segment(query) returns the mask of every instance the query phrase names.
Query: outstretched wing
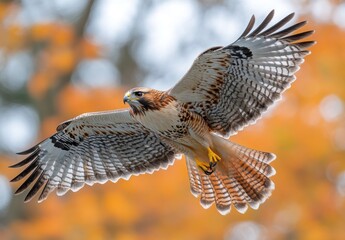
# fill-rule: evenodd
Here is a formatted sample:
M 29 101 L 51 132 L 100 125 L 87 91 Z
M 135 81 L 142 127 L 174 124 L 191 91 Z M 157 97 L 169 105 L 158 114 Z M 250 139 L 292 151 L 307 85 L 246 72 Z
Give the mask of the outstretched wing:
M 38 202 L 46 199 L 48 194 L 57 188 L 57 195 L 64 195 L 69 189 L 76 191 L 83 187 L 85 183 L 91 185 L 96 182 L 103 183 L 109 180 L 115 182 L 120 178 L 128 179 L 132 175 L 149 172 L 166 167 L 173 162 L 176 153 L 175 149 L 166 143 L 155 134 L 130 117 L 128 110 L 84 114 L 61 124 L 57 129 L 57 133 L 32 148 L 19 154 L 30 154 L 27 158 L 11 167 L 20 167 L 29 164 L 13 181 L 17 181 L 29 175 L 25 182 L 19 187 L 16 193 L 20 193 L 29 187 L 32 182 L 33 184 L 24 201 L 29 201 L 43 187 Z
M 304 21 L 282 29 L 283 26 L 293 18 L 294 14 L 289 15 L 273 26 L 264 30 L 273 18 L 274 12 L 273 10 L 256 29 L 251 31 L 255 21 L 253 16 L 244 32 L 237 41 L 227 46 L 211 48 L 200 55 L 195 61 L 191 68 L 182 79 L 169 93 L 191 110 L 203 116 L 211 129 L 215 132 L 227 137 L 251 123 L 255 122 L 269 106 L 273 104 L 290 85 L 295 79 L 294 75 L 306 55 L 310 53 L 306 48 L 316 43 L 312 41 L 300 41 L 315 31 L 308 31 L 297 34 L 293 32 L 307 23 Z

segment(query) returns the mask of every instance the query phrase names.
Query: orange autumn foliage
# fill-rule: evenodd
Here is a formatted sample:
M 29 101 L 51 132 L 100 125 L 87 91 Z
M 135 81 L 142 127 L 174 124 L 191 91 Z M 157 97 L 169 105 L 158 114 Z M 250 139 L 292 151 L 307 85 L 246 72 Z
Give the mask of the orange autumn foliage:
M 100 57 L 100 46 L 99 46 L 90 39 L 86 38 L 85 39 L 84 38 L 80 44 L 81 54 L 82 58 L 89 59 L 96 58 Z
M 31 32 L 31 37 L 33 40 L 34 41 L 39 42 L 49 40 L 55 35 L 54 33 L 55 27 L 54 29 L 54 24 L 50 23 L 39 23 L 34 25 L 33 25 L 30 30 Z
M 51 26 L 53 27 L 53 31 L 52 44 L 57 47 L 62 47 L 70 45 L 75 41 L 75 35 L 73 27 L 69 25 L 58 23 Z
M 50 62 L 50 66 L 53 72 L 54 71 L 58 72 L 61 74 L 65 74 L 70 72 L 75 68 L 76 60 L 77 55 L 75 51 L 72 47 L 54 47 L 49 50 Z
M 338 191 L 337 180 L 339 175 L 345 171 L 344 149 L 335 148 L 334 135 L 339 128 L 344 128 L 345 114 L 332 122 L 326 122 L 320 112 L 320 103 L 325 96 L 336 94 L 344 103 L 345 95 L 345 51 L 345 32 L 334 25 L 315 25 L 309 26 L 316 29 L 315 37 L 318 44 L 312 47 L 312 54 L 308 57 L 298 73 L 297 80 L 285 94 L 282 101 L 265 115 L 257 124 L 249 127 L 231 138 L 240 144 L 275 153 L 278 159 L 272 163 L 277 172 L 273 179 L 276 185 L 271 198 L 257 210 L 249 210 L 244 216 L 233 210 L 228 216 L 220 216 L 213 205 L 208 211 L 201 207 L 198 200 L 190 194 L 187 172 L 184 160 L 177 160 L 173 166 L 155 173 L 131 177 L 129 181 L 120 180 L 116 183 L 96 184 L 92 187 L 86 186 L 77 193 L 68 192 L 64 197 L 57 197 L 53 192 L 45 202 L 38 204 L 34 201 L 24 204 L 22 195 L 13 197 L 9 211 L 14 214 L 0 229 L 0 239 L 224 239 L 236 224 L 247 221 L 256 222 L 263 230 L 266 239 L 345 239 L 345 196 Z M 47 41 L 48 45 L 38 57 L 36 70 L 27 83 L 28 94 L 39 101 L 53 86 L 59 83 L 61 75 L 71 72 L 80 61 L 87 58 L 102 58 L 102 48 L 87 38 L 77 39 L 71 27 L 59 24 L 34 25 L 28 32 L 13 28 L 7 38 L 13 39 L 12 50 L 23 47 L 21 36 L 27 34 L 33 42 Z M 126 89 L 120 86 L 92 89 L 69 82 L 56 95 L 54 99 L 57 106 L 56 113 L 42 120 L 39 137 L 35 142 L 54 133 L 56 126 L 61 122 L 86 112 L 116 109 L 127 107 L 121 102 Z M 18 171 L 7 167 L 23 157 L 14 155 L 6 156 L 0 155 L 0 172 L 11 180 Z M 4 13 L 4 6 L 0 3 L 0 19 Z M 19 187 L 19 183 L 12 183 L 13 188 Z
M 59 112 L 64 116 L 72 117 L 79 113 L 80 114 L 84 112 L 89 112 L 109 110 L 114 109 L 127 107 L 122 103 L 122 97 L 125 92 L 123 89 L 99 89 L 88 89 L 71 85 L 69 85 L 61 92 L 57 99 L 59 108 Z
M 38 72 L 32 76 L 32 77 L 28 84 L 28 90 L 31 95 L 38 99 L 40 99 L 48 90 L 53 83 L 54 85 L 54 79 L 51 73 L 50 73 L 46 71 L 44 72 Z

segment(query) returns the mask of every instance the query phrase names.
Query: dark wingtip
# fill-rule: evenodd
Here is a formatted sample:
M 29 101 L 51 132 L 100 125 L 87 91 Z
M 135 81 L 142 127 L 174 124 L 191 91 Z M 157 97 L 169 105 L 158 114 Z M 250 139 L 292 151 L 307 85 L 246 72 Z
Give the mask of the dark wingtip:
M 15 194 L 18 194 L 22 192 L 28 188 L 35 180 L 35 179 L 40 178 L 38 177 L 42 174 L 43 170 L 40 168 L 36 168 L 20 187 L 16 190 Z M 31 190 L 29 193 L 32 192 Z M 38 180 L 39 182 L 39 179 Z
M 29 192 L 26 196 L 24 200 L 24 202 L 28 202 L 32 200 L 37 193 L 41 188 L 46 181 L 44 180 L 46 180 L 43 176 L 44 172 L 43 171 L 38 175 L 37 179 L 38 178 L 35 184 L 34 184 Z
M 238 39 L 245 37 L 246 37 L 246 36 L 252 29 L 255 23 L 255 17 L 253 14 L 246 28 L 243 33 L 242 33 Z
M 18 182 L 16 181 L 21 180 L 19 179 L 17 180 L 18 176 L 15 177 L 9 181 L 12 182 Z
M 21 166 L 22 166 L 21 162 L 17 162 L 19 163 L 16 163 L 7 167 L 11 168 L 17 168 Z
M 11 180 L 9 181 L 12 182 L 16 182 L 20 180 L 26 176 L 34 169 L 38 166 L 38 161 L 36 160 L 35 159 L 32 163 L 19 174 Z
M 274 17 L 275 11 L 273 8 L 266 17 L 266 19 L 272 19 Z
M 20 194 L 21 193 L 28 188 L 31 182 L 26 181 L 13 193 L 16 195 Z
M 295 12 L 291 12 L 293 13 L 290 13 L 287 17 L 292 19 L 295 15 Z
M 31 162 L 38 156 L 39 152 L 39 148 L 37 148 L 32 154 L 25 159 L 15 164 L 9 166 L 9 168 L 17 168 L 25 165 Z
M 17 182 L 25 177 L 27 175 L 23 175 L 22 173 L 18 175 L 17 176 L 10 180 L 10 182 Z
M 10 182 L 17 182 L 23 178 L 24 176 L 19 175 L 10 180 Z
M 269 24 L 272 19 L 274 15 L 274 10 L 272 10 L 265 18 L 262 22 L 254 31 L 250 33 L 247 37 L 253 37 L 257 35 Z
M 37 149 L 38 145 L 37 145 L 33 146 L 33 147 L 21 152 L 18 152 L 15 154 L 20 155 L 27 155 L 33 152 Z
M 296 43 L 294 44 L 302 49 L 305 49 L 310 47 L 316 44 L 316 41 L 307 41 L 303 42 Z
M 287 20 L 285 21 L 288 22 L 295 16 L 295 12 L 293 12 L 289 14 L 283 19 Z
M 294 17 L 295 13 L 293 13 L 295 12 L 291 13 L 281 20 L 263 32 L 260 33 L 260 36 L 266 36 L 274 32 L 283 26 L 287 23 Z

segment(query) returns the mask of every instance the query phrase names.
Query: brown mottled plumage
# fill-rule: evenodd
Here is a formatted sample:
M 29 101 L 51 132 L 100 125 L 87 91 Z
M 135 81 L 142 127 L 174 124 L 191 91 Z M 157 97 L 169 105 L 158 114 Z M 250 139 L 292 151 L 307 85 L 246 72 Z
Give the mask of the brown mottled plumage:
M 253 32 L 254 16 L 242 35 L 234 43 L 224 47 L 211 48 L 200 54 L 184 78 L 168 91 L 162 91 L 146 88 L 134 88 L 126 93 L 123 101 L 130 105 L 131 109 L 83 114 L 58 126 L 57 133 L 21 154 L 30 154 L 27 158 L 11 167 L 27 166 L 12 182 L 28 177 L 15 193 L 20 193 L 33 184 L 25 199 L 27 202 L 42 188 L 38 201 L 43 201 L 55 188 L 58 195 L 63 195 L 69 190 L 78 191 L 85 183 L 91 185 L 96 182 L 103 183 L 109 180 L 115 182 L 120 178 L 128 179 L 132 175 L 154 171 L 172 164 L 176 156 L 182 153 L 186 156 L 187 166 L 192 194 L 200 197 L 201 206 L 208 208 L 214 203 L 221 214 L 229 213 L 232 205 L 243 214 L 249 206 L 255 210 L 268 198 L 275 185 L 269 178 L 276 172 L 269 164 L 275 158 L 274 154 L 250 149 L 228 141 L 226 138 L 257 120 L 267 108 L 274 103 L 295 79 L 295 74 L 304 58 L 310 52 L 306 49 L 315 42 L 302 40 L 314 32 L 308 31 L 297 34 L 293 33 L 307 22 L 298 23 L 286 28 L 282 28 L 293 18 L 292 13 L 271 27 L 267 27 L 273 17 L 273 10 Z

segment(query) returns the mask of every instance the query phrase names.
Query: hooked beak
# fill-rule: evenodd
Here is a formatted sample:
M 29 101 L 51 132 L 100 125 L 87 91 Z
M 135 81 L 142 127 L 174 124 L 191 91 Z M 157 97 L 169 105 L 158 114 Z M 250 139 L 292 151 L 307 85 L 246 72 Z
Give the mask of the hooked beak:
M 123 103 L 125 104 L 126 103 L 130 100 L 128 96 L 126 94 L 123 99 Z
M 130 92 L 127 92 L 124 97 L 123 100 L 124 104 L 130 102 L 138 100 L 136 99 L 138 98 L 134 98 L 132 97 Z

